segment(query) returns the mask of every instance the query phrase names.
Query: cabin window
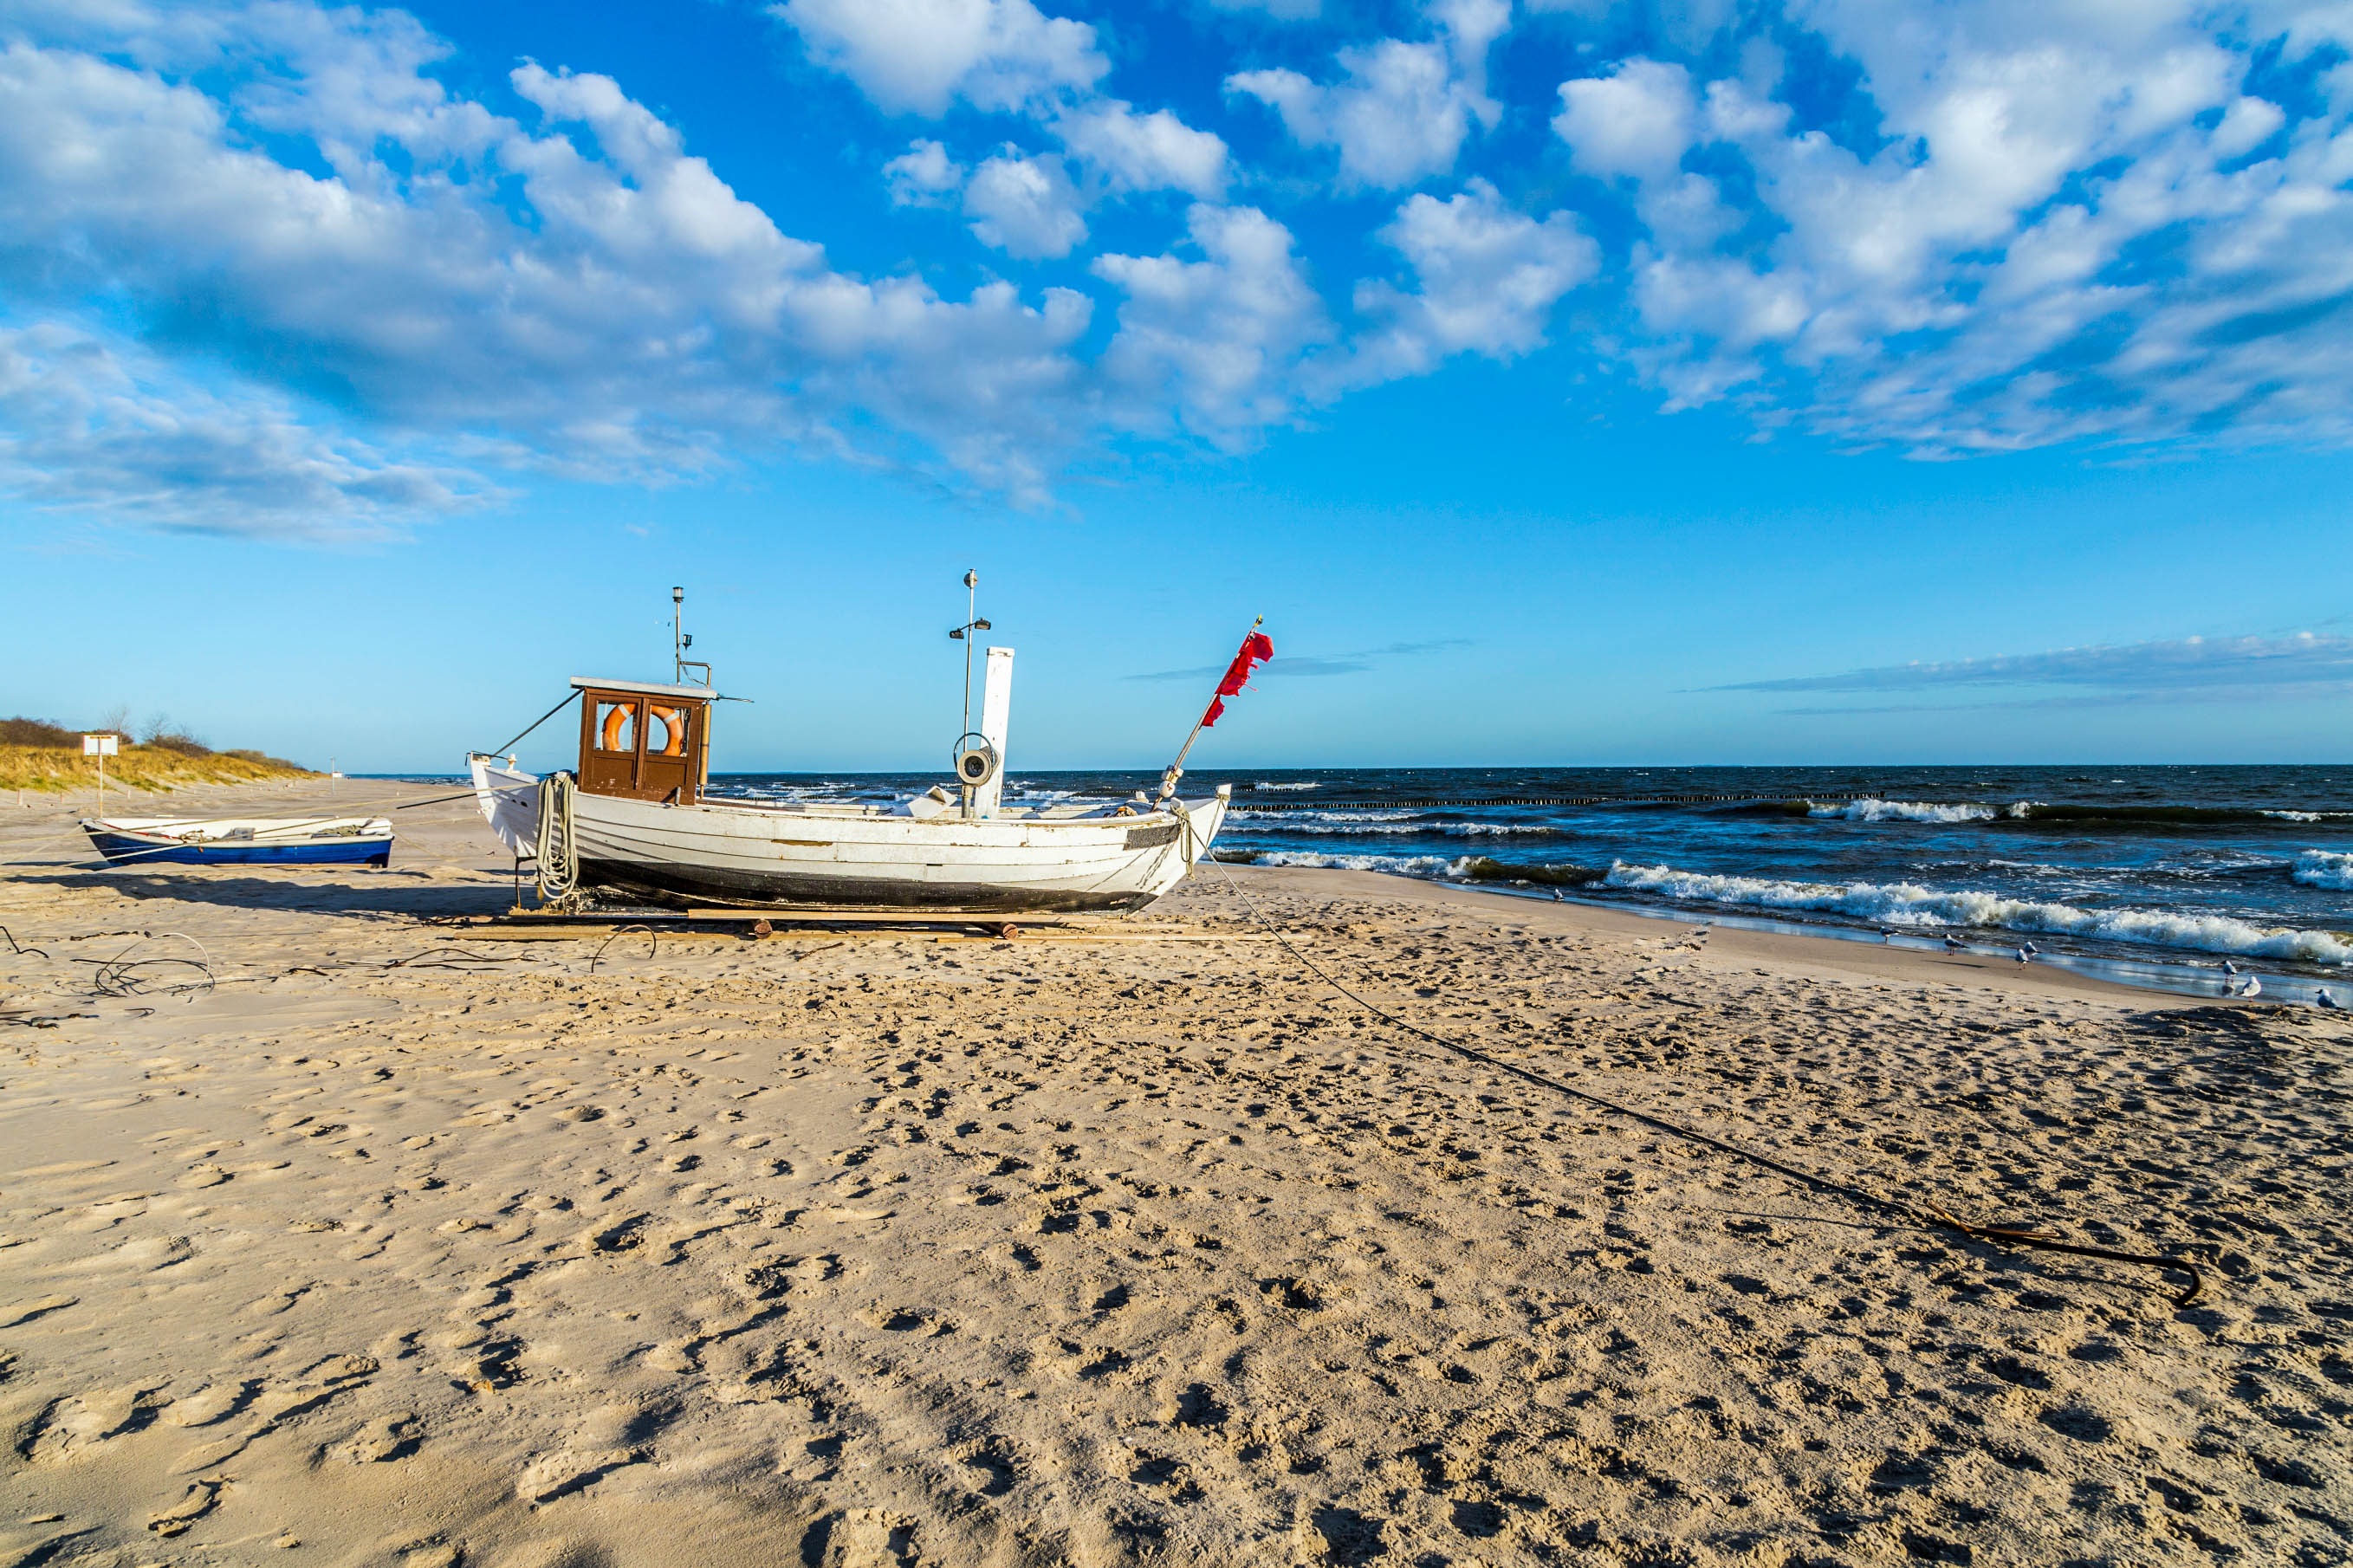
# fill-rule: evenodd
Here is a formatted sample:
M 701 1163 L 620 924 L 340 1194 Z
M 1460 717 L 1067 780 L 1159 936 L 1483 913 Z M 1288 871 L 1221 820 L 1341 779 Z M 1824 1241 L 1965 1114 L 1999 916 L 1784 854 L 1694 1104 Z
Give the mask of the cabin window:
M 683 757 L 686 753 L 687 737 L 687 713 L 683 707 L 652 704 L 648 710 L 647 752 L 649 756 Z
M 602 752 L 633 754 L 637 748 L 637 704 L 629 702 L 598 701 L 595 733 L 596 749 Z

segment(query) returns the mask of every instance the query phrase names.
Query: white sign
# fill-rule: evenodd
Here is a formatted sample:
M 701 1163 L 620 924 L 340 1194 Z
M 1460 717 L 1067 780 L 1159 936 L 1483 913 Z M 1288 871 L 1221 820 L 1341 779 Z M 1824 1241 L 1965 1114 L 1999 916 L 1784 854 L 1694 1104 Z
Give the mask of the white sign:
M 118 754 L 118 737 L 112 734 L 92 735 L 85 734 L 83 738 L 85 756 L 103 756 Z

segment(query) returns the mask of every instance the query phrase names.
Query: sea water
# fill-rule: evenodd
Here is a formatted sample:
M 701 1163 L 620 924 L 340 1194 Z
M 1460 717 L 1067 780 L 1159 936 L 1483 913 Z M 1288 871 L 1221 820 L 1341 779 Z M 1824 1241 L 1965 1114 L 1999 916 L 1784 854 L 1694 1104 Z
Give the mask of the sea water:
M 1219 858 L 1268 865 L 1347 868 L 1457 883 L 1504 894 L 1567 898 L 1718 920 L 1751 918 L 1884 942 L 1957 937 L 1996 954 L 2032 940 L 2050 960 L 2107 961 L 2168 988 L 2219 992 L 2224 959 L 2269 975 L 2267 994 L 2308 998 L 2320 984 L 2353 1004 L 2353 766 L 2024 767 L 1202 770 L 1187 773 L 1186 795 L 1231 784 L 1234 805 L 1215 848 Z M 940 781 L 930 775 L 741 774 L 714 777 L 712 794 L 750 798 L 901 797 Z M 1027 772 L 1008 780 L 1008 801 L 1030 804 L 1118 797 L 1157 784 L 1150 773 Z M 1575 805 L 1509 805 L 1509 799 L 1608 796 Z

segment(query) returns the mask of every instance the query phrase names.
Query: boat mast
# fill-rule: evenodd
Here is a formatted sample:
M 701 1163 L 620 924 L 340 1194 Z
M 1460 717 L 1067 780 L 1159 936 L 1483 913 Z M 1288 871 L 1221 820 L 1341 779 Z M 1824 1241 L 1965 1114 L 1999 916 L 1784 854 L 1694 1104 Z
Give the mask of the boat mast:
M 972 641 L 969 633 L 976 618 L 976 570 L 968 570 L 963 580 L 968 591 L 968 608 L 967 622 L 959 636 L 965 643 L 965 668 L 961 731 L 970 731 L 970 692 L 972 664 Z
M 970 707 L 973 641 L 972 633 L 992 629 L 990 623 L 976 615 L 976 570 L 968 570 L 963 579 L 968 592 L 967 623 L 948 632 L 949 637 L 965 642 L 965 669 L 962 727 L 956 744 L 960 749 L 966 739 L 971 737 Z M 959 764 L 961 815 L 968 818 L 974 815 L 975 786 L 964 781 Z
M 702 684 L 707 687 L 712 684 L 711 667 L 707 662 L 685 660 L 683 654 L 693 646 L 691 635 L 683 632 L 682 613 L 683 588 L 674 585 L 672 591 L 674 612 L 673 636 L 674 639 L 674 682 L 686 685 L 684 670 L 690 667 L 703 670 Z

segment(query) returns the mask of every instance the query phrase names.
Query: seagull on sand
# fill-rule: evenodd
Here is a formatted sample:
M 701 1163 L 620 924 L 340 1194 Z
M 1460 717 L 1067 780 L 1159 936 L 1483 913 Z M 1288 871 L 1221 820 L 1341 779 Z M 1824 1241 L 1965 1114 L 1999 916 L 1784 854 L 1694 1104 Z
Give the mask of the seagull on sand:
M 2227 975 L 2235 976 L 2241 973 L 2234 962 L 2227 959 L 2223 963 L 2222 966 Z
M 2030 956 L 2039 956 L 2042 951 L 2037 944 L 2031 941 L 2024 942 L 2021 952 Z
M 1966 944 L 1956 938 L 1949 935 L 1943 939 L 1943 945 L 1947 952 L 1957 953 L 1966 951 Z
M 2345 1010 L 2343 1006 L 2325 986 L 2316 993 L 2316 1004 L 2322 1010 L 2339 1011 Z
M 2262 985 L 2260 979 L 2253 974 L 2246 974 L 2239 980 L 2234 994 L 2243 998 L 2252 998 L 2261 994 Z
M 2031 962 L 2033 955 L 2032 952 L 2029 946 L 2022 946 L 2016 950 L 2015 955 L 2017 962 L 2023 966 Z

